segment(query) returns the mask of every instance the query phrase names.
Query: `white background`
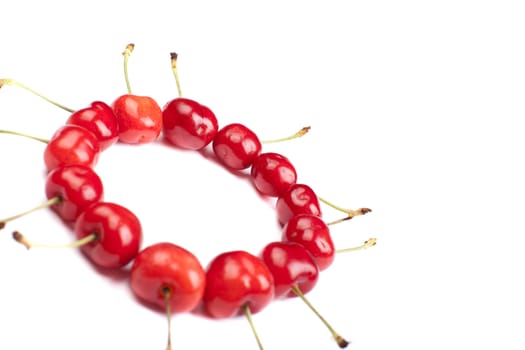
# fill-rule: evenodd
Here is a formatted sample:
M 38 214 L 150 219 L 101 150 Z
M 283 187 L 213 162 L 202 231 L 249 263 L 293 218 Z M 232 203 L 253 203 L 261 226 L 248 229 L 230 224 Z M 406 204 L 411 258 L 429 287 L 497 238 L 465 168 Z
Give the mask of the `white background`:
M 170 69 L 169 52 L 177 51 L 183 94 L 211 107 L 222 125 L 241 121 L 264 139 L 276 138 L 310 124 L 312 133 L 299 140 L 264 148 L 287 155 L 297 167 L 300 182 L 309 184 L 318 194 L 346 207 L 371 207 L 373 213 L 332 228 L 337 248 L 355 246 L 374 235 L 379 245 L 366 251 L 338 256 L 308 297 L 339 332 L 351 339 L 353 350 L 404 349 L 524 349 L 525 306 L 523 280 L 524 205 L 523 124 L 525 109 L 525 10 L 521 1 L 267 1 L 250 4 L 246 1 L 129 1 L 111 5 L 107 2 L 18 1 L 1 4 L 0 77 L 16 79 L 77 110 L 98 99 L 110 103 L 125 91 L 121 53 L 128 42 L 137 44 L 128 68 L 134 93 L 153 96 L 161 106 L 177 95 Z M 10 240 L 11 230 L 18 229 L 35 240 L 60 243 L 74 239 L 72 235 L 48 209 L 9 224 L 0 234 L 0 349 L 165 349 L 166 323 L 164 315 L 143 306 L 132 297 L 125 274 L 97 272 L 77 250 L 26 250 Z M 144 225 L 144 245 L 165 240 L 181 244 L 196 254 L 205 266 L 216 253 L 242 248 L 256 254 L 267 243 L 280 237 L 272 202 L 259 198 L 246 178 L 235 176 L 197 154 L 153 145 L 137 147 L 117 145 L 102 155 L 97 169 L 106 186 L 106 199 L 126 206 L 136 213 Z M 0 217 L 10 216 L 44 201 L 43 144 L 0 134 Z M 327 331 L 299 299 L 275 302 L 254 317 L 265 349 L 336 349 Z M 174 349 L 257 349 L 245 318 L 218 322 L 194 315 L 176 315 L 172 323 Z M 14 86 L 0 89 L 0 127 L 49 138 L 69 114 Z M 341 215 L 324 207 L 327 221 Z

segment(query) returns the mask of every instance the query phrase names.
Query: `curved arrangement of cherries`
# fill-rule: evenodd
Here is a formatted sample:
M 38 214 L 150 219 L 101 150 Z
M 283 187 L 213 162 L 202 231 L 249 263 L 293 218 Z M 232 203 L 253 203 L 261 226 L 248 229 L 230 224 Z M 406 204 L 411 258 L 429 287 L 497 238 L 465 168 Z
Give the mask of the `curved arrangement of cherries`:
M 277 153 L 262 153 L 262 144 L 257 135 L 243 124 L 235 123 L 219 128 L 217 118 L 209 108 L 193 100 L 178 96 L 162 108 L 150 97 L 132 94 L 128 84 L 128 93 L 117 98 L 111 106 L 98 100 L 89 107 L 73 112 L 65 124 L 47 142 L 43 159 L 48 173 L 45 184 L 46 204 L 64 221 L 70 223 L 78 240 L 76 244 L 93 263 L 103 268 L 119 269 L 131 264 L 130 275 L 131 290 L 141 299 L 166 310 L 169 321 L 170 314 L 193 311 L 200 303 L 212 318 L 228 318 L 244 313 L 251 320 L 251 314 L 261 311 L 275 298 L 294 296 L 304 297 L 316 284 L 320 272 L 332 264 L 336 252 L 327 223 L 322 220 L 319 198 L 309 186 L 297 182 L 297 171 L 286 157 Z M 210 145 L 216 157 L 224 167 L 234 171 L 249 171 L 255 187 L 261 194 L 277 198 L 276 205 L 277 217 L 283 228 L 282 240 L 267 244 L 257 256 L 242 250 L 225 252 L 215 257 L 205 270 L 193 253 L 171 242 L 161 242 L 145 248 L 141 247 L 143 233 L 140 221 L 136 215 L 122 205 L 105 201 L 102 181 L 94 170 L 101 153 L 117 142 L 132 144 L 145 144 L 158 140 L 161 136 L 175 147 L 192 150 L 201 150 Z M 349 343 L 328 326 L 339 346 L 346 347 Z M 15 230 L 13 237 L 28 247 L 35 246 Z M 10 221 L 19 215 L 0 222 L 1 229 Z M 130 43 L 124 53 L 126 59 L 133 47 Z M 173 67 L 176 74 L 176 55 L 172 54 Z M 362 208 L 360 215 L 371 210 Z

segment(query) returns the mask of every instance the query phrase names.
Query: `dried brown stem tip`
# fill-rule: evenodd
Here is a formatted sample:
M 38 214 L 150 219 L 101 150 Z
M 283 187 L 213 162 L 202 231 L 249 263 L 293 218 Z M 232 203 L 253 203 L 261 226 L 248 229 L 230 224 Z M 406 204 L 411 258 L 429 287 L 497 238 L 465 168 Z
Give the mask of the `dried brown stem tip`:
M 300 137 L 306 134 L 311 128 L 310 126 L 306 126 L 308 127 L 304 127 L 297 133 L 297 137 Z
M 12 235 L 13 239 L 17 242 L 23 245 L 29 250 L 31 246 L 30 245 L 26 239 L 20 232 L 16 231 L 14 231 Z
M 6 225 L 6 223 L 4 222 L 0 222 L 0 230 L 4 228 Z
M 348 219 L 350 219 L 356 216 L 364 215 L 371 212 L 372 210 L 369 208 L 361 208 L 354 210 L 348 209 L 347 211 L 348 215 Z
M 178 57 L 178 54 L 174 52 L 171 52 L 170 55 L 171 60 L 176 62 Z
M 126 56 L 126 55 L 130 55 L 133 52 L 135 44 L 131 43 L 127 45 L 123 53 L 122 54 Z
M 375 238 L 371 238 L 367 240 L 364 243 L 365 248 L 368 248 L 376 245 L 377 243 L 377 239 Z
M 351 343 L 343 338 L 344 337 L 339 336 L 335 339 L 340 348 L 345 348 Z

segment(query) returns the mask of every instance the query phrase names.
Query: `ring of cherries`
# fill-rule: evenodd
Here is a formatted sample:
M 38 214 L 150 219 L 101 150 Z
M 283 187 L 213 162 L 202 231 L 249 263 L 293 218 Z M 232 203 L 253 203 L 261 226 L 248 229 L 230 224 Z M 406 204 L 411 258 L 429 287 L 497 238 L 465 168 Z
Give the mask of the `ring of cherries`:
M 172 54 L 172 65 L 180 95 L 161 108 L 151 97 L 134 95 L 128 85 L 128 93 L 119 97 L 110 105 L 100 101 L 93 102 L 89 107 L 72 112 L 67 120 L 46 143 L 44 161 L 48 172 L 45 184 L 46 203 L 64 222 L 71 223 L 77 239 L 75 243 L 92 263 L 105 269 L 121 269 L 131 264 L 129 275 L 131 289 L 137 298 L 166 310 L 169 322 L 171 314 L 189 312 L 202 305 L 207 314 L 216 319 L 227 318 L 244 313 L 250 321 L 260 348 L 262 347 L 251 320 L 251 314 L 261 311 L 275 298 L 299 296 L 311 306 L 304 296 L 316 286 L 320 272 L 332 264 L 336 251 L 330 234 L 329 225 L 322 220 L 319 196 L 308 186 L 297 182 L 297 173 L 289 159 L 278 153 L 262 153 L 262 143 L 256 134 L 243 124 L 233 123 L 220 128 L 215 114 L 207 107 L 195 101 L 181 96 L 176 69 L 177 54 Z M 140 221 L 134 213 L 122 205 L 105 201 L 102 181 L 94 170 L 100 155 L 117 142 L 132 144 L 146 144 L 156 141 L 161 137 L 176 148 L 191 150 L 201 150 L 211 145 L 215 158 L 230 171 L 249 171 L 254 187 L 263 195 L 276 198 L 277 219 L 283 228 L 282 240 L 268 243 L 257 256 L 242 250 L 225 252 L 215 257 L 205 269 L 194 254 L 182 247 L 170 242 L 162 242 L 141 248 L 143 232 Z M 12 236 L 28 248 L 40 244 L 32 243 L 16 230 Z M 342 349 L 349 343 L 334 331 L 321 317 Z M 130 43 L 124 52 L 127 83 L 127 59 L 134 47 Z M 361 207 L 343 220 L 371 211 Z M 0 221 L 0 230 L 4 225 L 19 215 Z M 365 242 L 365 248 L 375 244 L 375 239 Z M 170 335 L 167 349 L 171 349 Z

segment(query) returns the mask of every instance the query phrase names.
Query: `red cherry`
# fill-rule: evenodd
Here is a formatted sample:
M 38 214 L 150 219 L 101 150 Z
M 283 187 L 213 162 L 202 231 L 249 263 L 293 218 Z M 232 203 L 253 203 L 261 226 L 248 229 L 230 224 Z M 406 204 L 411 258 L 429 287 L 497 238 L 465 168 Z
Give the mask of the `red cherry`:
M 295 169 L 287 158 L 277 153 L 263 153 L 256 158 L 251 168 L 251 176 L 256 189 L 264 195 L 273 196 L 280 196 L 289 189 L 291 185 L 295 184 L 297 179 L 297 174 Z
M 319 269 L 313 258 L 303 245 L 293 242 L 274 242 L 267 245 L 261 253 L 261 257 L 271 272 L 273 277 L 275 288 L 275 298 L 285 296 L 293 297 L 298 295 L 291 289 L 296 286 L 305 294 L 312 290 L 318 281 L 319 273 Z
M 175 313 L 192 311 L 200 302 L 204 293 L 206 277 L 204 270 L 196 257 L 190 252 L 183 248 L 171 243 L 157 243 L 142 250 L 135 259 L 131 269 L 130 281 L 132 290 L 139 298 L 163 308 L 166 306 L 166 294 L 169 290 L 170 306 L 171 311 Z
M 163 117 L 163 135 L 169 142 L 177 146 L 185 149 L 198 150 L 203 148 L 213 140 L 218 130 L 218 122 L 213 112 L 207 107 L 187 98 L 176 98 L 166 104 L 162 113 Z
M 57 130 L 47 145 L 44 152 L 44 159 L 48 171 L 60 166 L 73 164 L 94 167 L 98 161 L 100 150 L 99 144 L 95 135 L 87 129 L 76 125 L 68 124 Z
M 158 138 L 162 129 L 162 111 L 158 104 L 150 97 L 127 94 L 119 97 L 115 100 L 112 106 L 118 124 L 119 132 L 119 141 L 130 144 L 140 144 L 152 142 Z
M 60 201 L 51 207 L 64 221 L 73 221 L 88 207 L 92 204 L 103 200 L 103 185 L 101 179 L 91 168 L 79 165 L 66 165 L 53 169 L 47 176 L 45 188 L 46 195 L 48 199 L 59 197 Z
M 142 237 L 142 230 L 140 222 L 136 216 L 129 210 L 117 204 L 105 202 L 98 202 L 87 208 L 78 218 L 75 225 L 75 232 L 78 240 L 95 233 L 96 239 L 92 242 L 81 246 L 82 251 L 90 258 L 92 262 L 99 266 L 107 268 L 118 268 L 127 265 L 137 254 L 140 248 Z
M 309 186 L 302 184 L 294 184 L 281 196 L 277 199 L 276 208 L 279 222 L 284 226 L 293 216 L 300 214 L 310 214 L 321 217 L 321 211 L 319 201 L 317 196 Z
M 268 268 L 260 258 L 243 251 L 233 251 L 221 254 L 214 259 L 207 268 L 206 277 L 206 287 L 203 299 L 203 303 L 206 310 L 213 318 L 226 318 L 235 316 L 241 311 L 243 307 L 248 307 L 253 314 L 261 310 L 270 303 L 274 294 L 274 287 L 272 275 Z
M 251 165 L 260 153 L 262 148 L 261 142 L 255 133 L 242 124 L 238 124 L 230 124 L 219 130 L 213 142 L 213 150 L 219 160 L 227 167 L 235 170 L 239 170 L 247 168 Z
M 283 240 L 299 243 L 305 247 L 315 259 L 321 271 L 327 268 L 333 263 L 335 256 L 335 248 L 330 233 L 328 225 L 319 217 L 311 214 L 299 214 L 290 219 L 283 229 Z
M 119 136 L 117 120 L 110 106 L 103 102 L 97 101 L 91 103 L 90 107 L 78 110 L 71 115 L 65 124 L 72 124 L 81 126 L 92 132 L 97 138 L 99 142 L 100 150 L 102 151 L 108 148 L 116 142 L 117 142 Z

